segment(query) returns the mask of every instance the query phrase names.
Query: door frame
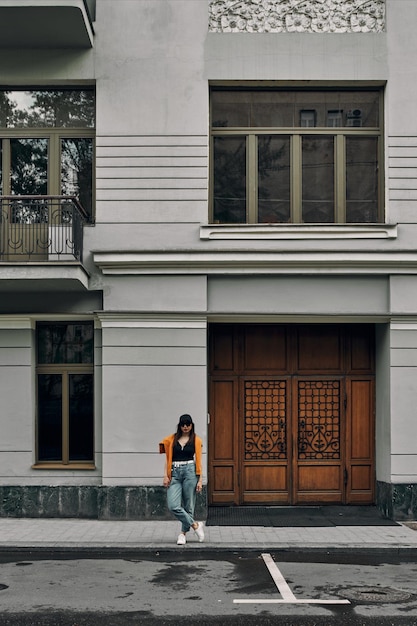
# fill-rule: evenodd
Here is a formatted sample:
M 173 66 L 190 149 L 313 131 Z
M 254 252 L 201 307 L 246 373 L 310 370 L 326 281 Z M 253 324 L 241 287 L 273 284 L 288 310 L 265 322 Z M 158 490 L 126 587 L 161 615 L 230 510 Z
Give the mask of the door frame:
M 302 373 L 295 371 L 287 372 L 247 372 L 236 361 L 242 355 L 242 334 L 248 326 L 265 328 L 265 324 L 214 324 L 209 327 L 210 344 L 209 399 L 209 468 L 208 485 L 210 505 L 268 504 L 272 505 L 305 504 L 374 504 L 375 492 L 375 351 L 374 324 L 331 324 L 332 328 L 337 330 L 342 338 L 341 353 L 343 361 L 343 371 Z M 286 462 L 278 459 L 268 463 L 258 460 L 247 462 L 244 457 L 245 434 L 244 411 L 244 384 L 245 380 L 285 380 L 291 392 L 287 394 L 286 421 L 288 452 Z M 339 426 L 340 458 L 319 463 L 313 460 L 299 461 L 298 456 L 298 404 L 296 386 L 301 380 L 340 380 L 340 407 Z M 233 354 L 229 359 L 225 370 L 220 371 L 215 368 L 213 358 L 213 344 L 217 329 L 226 327 L 233 336 L 230 344 Z M 263 482 L 262 474 L 274 472 L 274 489 L 247 489 L 257 482 L 251 479 L 248 470 L 249 466 L 258 467 L 259 485 Z M 288 343 L 294 351 L 294 336 L 299 327 L 309 330 L 318 328 L 318 324 L 268 324 L 285 328 L 289 338 Z M 317 485 L 323 484 L 322 490 L 309 488 L 310 473 L 302 469 L 315 466 L 324 468 L 315 473 L 319 476 Z M 364 367 L 358 356 L 360 343 L 365 344 L 365 338 L 369 345 L 369 363 Z M 216 407 L 226 403 L 224 414 L 230 416 L 228 424 L 216 424 Z M 219 426 L 223 431 L 220 444 L 216 441 L 215 432 Z M 277 468 L 287 465 L 288 474 L 284 479 Z M 324 488 L 329 482 L 331 489 Z M 296 356 L 289 354 L 290 360 Z

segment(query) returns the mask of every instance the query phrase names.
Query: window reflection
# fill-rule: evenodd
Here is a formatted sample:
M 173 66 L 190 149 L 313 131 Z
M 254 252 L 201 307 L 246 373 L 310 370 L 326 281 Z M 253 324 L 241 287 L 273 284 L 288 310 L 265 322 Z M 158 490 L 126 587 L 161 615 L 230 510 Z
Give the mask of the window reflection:
M 74 461 L 83 461 L 92 460 L 94 455 L 93 435 L 94 429 L 93 386 L 93 374 L 75 374 L 69 376 L 69 460 Z
M 46 195 L 48 191 L 48 139 L 10 139 L 11 153 L 11 193 L 18 195 Z
M 352 223 L 357 223 L 377 221 L 378 207 L 378 140 L 374 137 L 346 137 L 346 221 Z
M 59 374 L 42 374 L 38 376 L 38 457 L 40 461 L 59 461 L 62 457 L 62 376 Z
M 246 219 L 246 137 L 214 137 L 214 221 L 220 223 L 245 223 Z
M 61 139 L 61 194 L 78 197 L 83 208 L 90 214 L 92 210 L 92 182 L 93 174 L 92 170 L 93 160 L 93 142 L 91 138 L 71 138 L 71 139 Z
M 93 213 L 93 166 L 95 111 L 95 89 L 38 89 L 36 90 L 0 90 L 0 126 L 3 130 L 0 148 L 3 157 L 0 163 L 0 191 L 2 195 L 48 195 L 52 196 L 65 195 L 75 196 L 90 217 Z M 15 221 L 23 223 L 38 223 L 40 219 L 35 209 L 30 216 L 16 217 Z
M 93 360 L 93 323 L 88 321 L 74 322 L 37 323 L 37 400 L 37 461 L 42 462 L 57 462 L 63 465 L 79 462 L 91 463 L 94 459 L 94 383 Z
M 4 128 L 34 128 L 38 127 L 73 128 L 93 128 L 95 124 L 95 103 L 94 90 L 90 89 L 78 90 L 69 90 L 33 90 L 29 91 L 15 90 L 0 92 L 0 126 Z
M 305 110 L 309 111 L 315 121 L 307 126 L 329 127 L 377 127 L 379 123 L 379 91 L 366 90 L 362 91 L 338 90 L 332 91 L 272 90 L 216 90 L 212 92 L 212 128 L 227 127 L 300 127 L 305 126 Z M 329 111 L 332 119 L 329 125 Z
M 81 323 L 39 324 L 38 331 L 38 363 L 43 364 L 66 363 L 70 364 L 83 363 L 93 363 L 93 327 L 91 323 L 87 322 L 79 322 Z
M 290 221 L 290 138 L 286 137 L 267 135 L 262 135 L 258 139 L 258 223 L 284 223 Z
M 328 223 L 334 221 L 334 160 L 333 137 L 322 137 L 304 136 L 302 139 L 302 190 L 303 194 L 302 209 L 302 217 L 304 222 Z

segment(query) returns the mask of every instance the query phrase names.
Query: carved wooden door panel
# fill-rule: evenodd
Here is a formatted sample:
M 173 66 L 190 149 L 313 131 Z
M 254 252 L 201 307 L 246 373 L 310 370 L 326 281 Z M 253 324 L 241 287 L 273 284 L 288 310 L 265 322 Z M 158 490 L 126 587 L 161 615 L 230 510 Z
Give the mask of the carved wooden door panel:
M 344 390 L 343 379 L 332 378 L 328 379 L 320 378 L 309 379 L 294 378 L 293 383 L 294 408 L 293 415 L 293 447 L 294 451 L 293 474 L 293 503 L 325 502 L 330 503 L 341 503 L 344 499 L 344 445 L 345 437 L 344 426 L 345 422 L 343 406 Z
M 268 504 L 371 503 L 374 498 L 374 365 L 373 327 L 363 325 L 317 325 L 313 326 L 297 325 L 218 325 L 211 328 L 210 368 L 209 487 L 211 504 Z
M 241 396 L 243 396 L 242 423 L 241 466 L 240 470 L 241 498 L 242 503 L 276 503 L 284 504 L 289 502 L 289 464 L 291 452 L 288 445 L 288 409 L 290 401 L 290 378 L 268 378 L 264 377 L 257 379 L 251 378 L 241 379 Z

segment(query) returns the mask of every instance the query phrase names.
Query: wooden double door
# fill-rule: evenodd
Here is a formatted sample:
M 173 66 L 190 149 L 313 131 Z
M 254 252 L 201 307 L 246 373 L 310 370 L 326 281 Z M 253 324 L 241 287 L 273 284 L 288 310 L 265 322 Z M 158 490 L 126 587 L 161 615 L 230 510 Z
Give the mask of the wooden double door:
M 229 325 L 213 324 L 210 328 L 209 499 L 211 505 L 240 504 L 368 504 L 374 502 L 374 327 L 370 325 L 275 325 L 271 324 Z

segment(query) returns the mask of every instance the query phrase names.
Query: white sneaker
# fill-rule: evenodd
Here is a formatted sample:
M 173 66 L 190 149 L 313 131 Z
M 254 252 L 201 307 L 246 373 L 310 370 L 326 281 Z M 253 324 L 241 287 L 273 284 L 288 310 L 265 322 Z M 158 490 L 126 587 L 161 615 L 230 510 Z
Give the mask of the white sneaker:
M 180 533 L 177 540 L 177 545 L 185 545 L 186 543 L 186 537 L 184 533 Z
M 195 534 L 197 535 L 198 539 L 199 542 L 203 542 L 205 537 L 204 532 L 203 524 L 202 522 L 198 522 L 198 525 L 196 529 L 194 529 Z

